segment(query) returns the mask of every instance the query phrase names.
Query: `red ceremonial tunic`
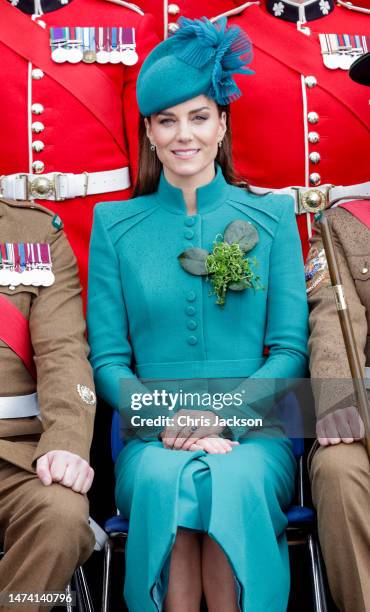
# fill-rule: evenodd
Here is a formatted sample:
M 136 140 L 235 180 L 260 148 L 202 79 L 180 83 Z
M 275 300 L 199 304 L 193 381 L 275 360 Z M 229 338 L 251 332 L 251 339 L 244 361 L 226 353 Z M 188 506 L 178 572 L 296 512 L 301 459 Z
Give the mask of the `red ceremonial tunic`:
M 161 38 L 166 38 L 177 29 L 177 22 L 180 16 L 184 16 L 192 19 L 204 16 L 210 18 L 234 7 L 233 0 L 176 0 L 172 3 L 171 0 L 141 0 L 140 5 L 146 13 L 150 13 L 154 16 L 156 23 L 156 31 Z
M 370 15 L 341 6 L 335 6 L 334 11 L 304 24 L 309 30 L 309 36 L 298 30 L 296 23 L 286 21 L 268 13 L 263 2 L 243 3 L 239 0 L 223 0 L 211 1 L 182 0 L 172 3 L 167 0 L 143 0 L 144 9 L 154 14 L 163 36 L 164 24 L 174 24 L 181 15 L 193 18 L 205 16 L 213 20 L 221 13 L 228 15 L 228 23 L 240 25 L 251 38 L 254 49 L 254 59 L 250 67 L 256 71 L 254 76 L 235 76 L 243 95 L 239 100 L 231 105 L 234 159 L 237 171 L 255 186 L 277 188 L 293 186 L 311 187 L 310 177 L 314 174 L 319 175 L 318 184 L 350 185 L 370 181 L 369 150 L 369 90 L 351 81 L 346 70 L 330 70 L 323 65 L 318 33 L 370 35 Z M 299 215 L 298 220 L 304 254 L 308 252 L 308 232 L 306 215 Z M 357 0 L 354 4 L 370 9 L 370 0 Z M 317 164 L 309 159 L 312 153 L 318 153 L 320 157 Z M 317 114 L 317 123 L 308 123 L 312 112 Z M 318 142 L 309 142 L 316 139 L 313 132 L 318 135 Z M 230 10 L 238 12 L 232 16 Z
M 236 78 L 244 94 L 232 107 L 232 118 L 235 162 L 238 171 L 254 185 L 274 188 L 292 185 L 310 186 L 312 173 L 320 175 L 319 184 L 352 185 L 370 180 L 369 91 L 366 87 L 353 82 L 344 69 L 331 70 L 324 66 L 318 34 L 323 33 L 370 35 L 370 16 L 337 5 L 332 13 L 305 24 L 310 30 L 310 35 L 301 34 L 295 23 L 283 21 L 268 13 L 264 7 L 254 4 L 238 15 L 229 19 L 230 24 L 237 23 L 248 33 L 254 45 L 254 60 L 251 67 L 255 70 L 255 76 Z M 309 247 L 305 215 L 300 215 L 299 223 L 304 255 Z M 318 163 L 311 162 L 310 155 L 316 152 L 321 156 Z M 317 114 L 317 123 L 309 123 L 312 112 Z M 313 131 L 319 136 L 319 142 L 311 142 Z
M 32 164 L 37 160 L 44 162 L 44 172 L 79 173 L 112 170 L 129 166 L 131 173 L 131 183 L 137 167 L 138 139 L 137 134 L 138 114 L 135 89 L 138 71 L 144 58 L 157 42 L 153 18 L 104 0 L 76 0 L 58 10 L 44 14 L 35 21 L 5 0 L 0 0 L 0 77 L 3 87 L 0 103 L 0 130 L 2 146 L 0 152 L 0 175 L 33 172 Z M 49 28 L 55 26 L 119 26 L 135 28 L 138 63 L 131 67 L 121 64 L 56 64 L 51 58 Z M 37 200 L 60 216 L 79 263 L 82 284 L 86 287 L 87 260 L 93 209 L 96 201 L 126 199 L 131 196 L 131 188 L 126 190 L 69 199 L 63 201 Z M 41 141 L 45 146 L 41 152 L 33 151 L 32 144 L 35 140 Z M 44 129 L 38 133 L 33 132 L 31 125 L 39 121 Z M 35 114 L 33 110 L 35 103 L 38 110 L 43 107 L 41 114 Z M 38 22 L 45 23 L 44 28 Z
M 296 23 L 284 21 L 268 13 L 264 6 L 255 3 L 228 20 L 229 24 L 238 24 L 247 32 L 253 43 L 254 59 L 250 67 L 255 70 L 255 75 L 235 77 L 244 95 L 232 105 L 233 146 L 236 169 L 254 185 L 264 187 L 311 186 L 310 176 L 315 173 L 320 177 L 318 184 L 350 185 L 370 181 L 369 89 L 352 81 L 344 69 L 330 70 L 323 65 L 318 33 L 370 35 L 370 15 L 336 5 L 332 13 L 304 24 L 310 31 L 309 36 L 299 32 Z M 308 236 L 305 215 L 300 215 L 298 220 L 304 254 L 308 252 Z M 316 164 L 310 161 L 310 153 L 318 152 L 321 160 Z M 312 112 L 317 114 L 317 123 L 308 122 Z M 310 142 L 315 131 L 319 139 L 318 143 Z

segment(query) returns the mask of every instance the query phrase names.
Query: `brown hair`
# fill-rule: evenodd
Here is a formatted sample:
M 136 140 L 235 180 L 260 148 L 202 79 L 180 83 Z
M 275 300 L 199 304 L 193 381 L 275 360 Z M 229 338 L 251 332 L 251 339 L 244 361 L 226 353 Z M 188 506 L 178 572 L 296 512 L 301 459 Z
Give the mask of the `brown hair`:
M 133 197 L 154 193 L 157 189 L 162 169 L 162 165 L 155 152 L 150 150 L 150 142 L 146 134 L 146 129 L 143 115 L 141 115 L 139 125 L 139 155 L 138 174 L 133 194 Z M 230 121 L 230 106 L 225 106 L 217 105 L 218 110 L 220 117 L 223 111 L 226 113 L 226 123 L 227 127 L 225 135 L 222 142 L 222 146 L 218 150 L 215 161 L 220 165 L 225 179 L 230 184 L 244 188 L 248 188 L 248 182 L 238 177 L 235 172 L 232 157 L 232 141 Z

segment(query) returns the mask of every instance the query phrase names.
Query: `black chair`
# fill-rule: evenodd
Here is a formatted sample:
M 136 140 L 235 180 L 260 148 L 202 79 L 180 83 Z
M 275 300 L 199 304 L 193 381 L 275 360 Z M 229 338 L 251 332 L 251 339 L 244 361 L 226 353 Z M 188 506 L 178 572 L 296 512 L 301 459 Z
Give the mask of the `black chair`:
M 78 612 L 94 612 L 94 608 L 85 575 L 83 568 L 80 566 L 76 568 L 71 581 L 67 586 L 66 591 L 67 594 L 73 592 L 73 587 L 76 592 L 76 608 Z M 67 612 L 74 612 L 74 607 L 70 604 L 66 605 Z

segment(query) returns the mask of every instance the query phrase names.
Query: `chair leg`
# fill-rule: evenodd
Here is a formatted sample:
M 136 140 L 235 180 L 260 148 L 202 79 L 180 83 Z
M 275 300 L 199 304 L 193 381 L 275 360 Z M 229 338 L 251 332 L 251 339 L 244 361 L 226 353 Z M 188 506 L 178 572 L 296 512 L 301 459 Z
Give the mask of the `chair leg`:
M 88 586 L 84 572 L 82 566 L 80 566 L 75 569 L 74 577 L 76 589 L 76 593 L 77 605 L 81 612 L 94 612 L 94 610 Z
M 66 597 L 71 597 L 72 591 L 71 587 L 71 583 L 69 582 L 65 589 Z M 67 600 L 66 605 L 66 612 L 73 612 L 73 607 L 71 602 L 70 604 Z
M 310 565 L 312 582 L 314 599 L 314 612 L 327 612 L 327 608 L 326 595 L 321 561 L 319 547 L 316 537 L 311 532 L 308 536 L 307 541 L 310 559 Z
M 111 562 L 112 558 L 113 542 L 112 538 L 109 536 L 105 544 L 104 553 L 103 583 L 102 604 L 102 612 L 109 612 L 109 606 L 110 584 Z

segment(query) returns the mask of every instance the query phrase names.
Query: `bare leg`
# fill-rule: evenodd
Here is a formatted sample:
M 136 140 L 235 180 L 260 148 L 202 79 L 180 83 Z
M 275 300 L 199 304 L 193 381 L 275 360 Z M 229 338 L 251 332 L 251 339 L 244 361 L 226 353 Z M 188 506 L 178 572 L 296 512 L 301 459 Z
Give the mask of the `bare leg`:
M 204 535 L 202 553 L 202 576 L 203 588 L 208 608 L 208 612 L 238 612 L 239 609 L 237 601 L 234 577 L 232 570 L 227 558 L 218 544 L 207 535 Z
M 169 583 L 167 594 L 164 605 L 165 612 L 199 612 L 202 592 L 201 573 L 201 536 L 197 533 L 179 528 L 171 556 Z

